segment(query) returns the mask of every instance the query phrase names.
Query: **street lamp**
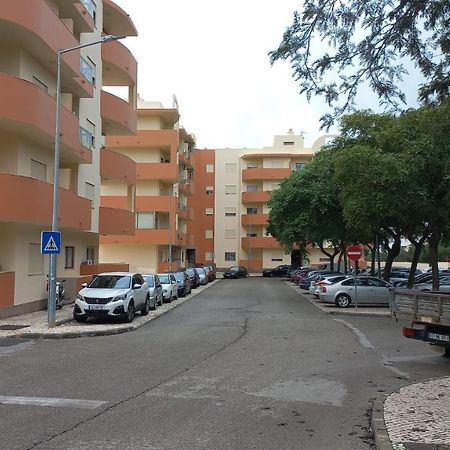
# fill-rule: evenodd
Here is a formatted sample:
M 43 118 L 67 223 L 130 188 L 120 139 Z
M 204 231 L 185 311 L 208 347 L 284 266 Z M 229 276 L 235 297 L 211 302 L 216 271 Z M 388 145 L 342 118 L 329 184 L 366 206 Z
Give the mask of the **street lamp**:
M 53 196 L 52 227 L 52 232 L 58 231 L 59 189 L 59 175 L 60 153 L 60 119 L 61 97 L 61 69 L 62 55 L 70 52 L 94 45 L 125 38 L 126 36 L 105 35 L 100 40 L 57 51 L 57 72 L 56 95 L 55 139 L 54 152 Z M 50 253 L 48 291 L 47 311 L 48 309 L 48 327 L 55 327 L 56 300 L 57 253 Z

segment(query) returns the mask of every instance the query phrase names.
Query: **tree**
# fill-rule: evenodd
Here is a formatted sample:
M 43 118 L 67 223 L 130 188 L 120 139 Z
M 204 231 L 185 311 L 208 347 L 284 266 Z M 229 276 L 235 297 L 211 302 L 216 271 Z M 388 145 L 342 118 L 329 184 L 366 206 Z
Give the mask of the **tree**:
M 397 109 L 406 102 L 405 93 L 399 88 L 399 83 L 407 72 L 405 65 L 411 61 L 424 77 L 424 83 L 418 87 L 419 100 L 425 104 L 438 104 L 450 94 L 450 2 L 446 0 L 304 0 L 303 11 L 295 13 L 292 25 L 287 28 L 278 49 L 269 53 L 272 64 L 279 60 L 289 60 L 293 70 L 293 76 L 300 84 L 300 93 L 306 93 L 309 101 L 313 95 L 324 97 L 329 106 L 334 107 L 333 112 L 324 115 L 321 119 L 323 126 L 329 128 L 336 119 L 353 108 L 358 89 L 364 83 L 368 83 L 377 95 L 382 106 Z

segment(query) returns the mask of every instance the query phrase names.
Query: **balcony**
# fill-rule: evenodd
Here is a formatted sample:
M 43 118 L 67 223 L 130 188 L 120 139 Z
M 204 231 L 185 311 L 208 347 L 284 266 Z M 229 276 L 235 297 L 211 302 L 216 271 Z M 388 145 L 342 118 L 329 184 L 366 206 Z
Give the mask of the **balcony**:
M 271 193 L 267 191 L 259 191 L 257 192 L 242 192 L 242 203 L 246 204 L 251 203 L 266 203 L 269 201 Z
M 258 248 L 259 249 L 277 249 L 281 247 L 278 242 L 275 238 L 271 237 L 261 236 L 256 237 L 241 237 L 241 246 L 244 250 L 249 248 L 254 249 Z
M 242 181 L 272 180 L 283 180 L 289 177 L 291 172 L 291 168 L 251 168 L 242 170 Z
M 99 233 L 105 235 L 134 235 L 135 231 L 135 215 L 132 211 L 101 206 L 99 212 Z
M 52 97 L 32 83 L 17 77 L 5 74 L 0 74 L 0 119 L 0 127 L 23 135 L 47 148 L 53 153 L 54 147 L 55 120 L 56 102 Z M 79 118 L 65 108 L 61 106 L 61 164 L 70 163 L 75 164 L 92 163 L 92 151 L 80 144 L 79 129 Z
M 0 213 L 0 221 L 5 222 L 37 224 L 50 227 L 52 221 L 53 195 L 53 185 L 30 177 L 0 173 Z M 91 230 L 91 201 L 85 198 L 80 197 L 74 192 L 59 187 L 59 227 L 76 230 Z
M 116 96 L 105 91 L 101 91 L 101 106 L 102 130 L 104 135 L 135 135 L 137 128 L 137 114 L 135 109 L 130 104 Z
M 243 214 L 241 217 L 241 223 L 243 226 L 254 225 L 265 225 L 267 224 L 269 219 L 269 215 L 267 214 Z
M 123 86 L 136 85 L 137 79 L 137 61 L 129 50 L 119 41 L 113 41 L 101 46 L 103 66 L 103 85 L 108 86 Z
M 102 178 L 106 180 L 111 179 L 121 181 L 129 185 L 133 185 L 136 184 L 136 164 L 134 160 L 125 155 L 109 150 L 102 148 L 100 152 L 100 174 Z
M 178 182 L 178 167 L 176 163 L 137 163 L 137 180 L 159 180 L 174 183 Z
M 137 36 L 137 31 L 129 15 L 111 0 L 103 0 L 103 28 L 105 33 L 120 36 Z
M 95 25 L 94 20 L 89 13 L 83 4 L 78 0 L 56 0 L 58 7 L 60 17 L 66 19 L 70 19 L 72 22 L 75 30 L 79 33 L 89 33 L 95 31 Z
M 183 164 L 188 167 L 193 168 L 193 162 L 192 153 L 188 151 L 184 152 L 180 152 L 178 156 L 178 160 L 180 164 Z
M 60 49 L 76 47 L 79 43 L 71 31 L 53 11 L 45 0 L 22 0 L 19 2 L 15 1 L 2 2 L 2 7 L 0 11 L 0 39 L 4 47 L 21 48 L 42 64 L 43 68 L 56 77 L 56 59 L 57 53 Z M 68 92 L 80 97 L 93 97 L 93 88 L 80 73 L 80 52 L 76 50 L 64 55 L 61 70 L 62 92 Z
M 136 212 L 146 211 L 169 212 L 169 206 L 171 207 L 172 213 L 175 213 L 175 208 L 178 199 L 174 196 L 171 197 L 167 196 L 140 196 L 142 195 L 136 197 Z
M 172 233 L 172 240 L 169 239 L 169 229 L 136 229 L 134 236 L 115 236 L 109 235 L 100 237 L 100 244 L 116 244 L 139 245 L 169 245 L 169 243 L 176 246 L 176 234 L 173 226 Z
M 192 179 L 188 180 L 182 179 L 184 180 L 180 180 L 178 185 L 180 192 L 184 194 L 185 196 L 189 196 L 194 195 L 195 191 L 195 185 Z
M 175 162 L 178 143 L 178 135 L 176 130 L 138 130 L 135 136 L 121 136 L 107 137 L 107 148 L 111 149 L 120 148 L 140 148 L 160 150 L 165 150 L 170 153 L 171 160 Z M 138 114 L 141 115 L 141 109 Z

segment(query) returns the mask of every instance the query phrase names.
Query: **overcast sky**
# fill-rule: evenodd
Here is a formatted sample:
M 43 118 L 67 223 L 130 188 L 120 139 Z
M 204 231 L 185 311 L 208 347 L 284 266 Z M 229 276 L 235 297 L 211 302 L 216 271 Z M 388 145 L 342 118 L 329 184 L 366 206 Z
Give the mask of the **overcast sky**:
M 216 2 L 209 0 L 175 0 L 160 2 L 144 0 L 113 0 L 130 15 L 139 33 L 138 38 L 127 38 L 122 41 L 133 53 L 138 62 L 138 93 L 144 100 L 161 101 L 164 107 L 172 107 L 172 94 L 177 95 L 182 125 L 191 133 L 195 134 L 198 148 L 251 147 L 271 146 L 274 134 L 283 134 L 291 127 L 296 133 L 305 132 L 306 145 L 311 145 L 313 141 L 323 133 L 319 129 L 319 118 L 326 110 L 322 102 L 312 105 L 299 95 L 297 86 L 291 75 L 289 64 L 280 62 L 271 67 L 267 53 L 277 47 L 287 26 L 291 24 L 294 10 L 302 3 L 298 0 L 229 0 L 225 2 Z

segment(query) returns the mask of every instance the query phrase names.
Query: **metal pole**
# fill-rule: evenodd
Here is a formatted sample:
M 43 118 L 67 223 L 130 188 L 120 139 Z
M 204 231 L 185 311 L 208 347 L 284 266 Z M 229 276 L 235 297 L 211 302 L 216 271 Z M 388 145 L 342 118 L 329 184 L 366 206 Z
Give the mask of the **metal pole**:
M 355 273 L 354 277 L 355 293 L 355 308 L 357 311 L 358 307 L 357 292 L 357 280 L 358 264 L 358 260 L 355 260 Z
M 57 72 L 56 95 L 55 133 L 54 158 L 53 191 L 52 231 L 58 231 L 59 192 L 59 175 L 60 153 L 60 123 L 61 83 L 61 67 L 62 51 L 59 51 L 57 55 Z M 49 271 L 47 308 L 48 314 L 48 327 L 50 328 L 55 326 L 56 303 L 56 289 L 57 267 L 57 254 L 50 254 Z
M 251 268 L 250 270 L 251 260 L 251 248 L 252 230 L 252 225 L 250 222 L 249 229 L 249 235 L 250 235 L 248 239 L 248 272 L 250 275 Z
M 171 240 L 172 242 L 171 235 L 172 230 L 171 221 L 171 215 L 172 217 L 171 210 L 171 205 L 172 201 L 171 197 L 172 193 L 172 189 L 170 187 L 169 190 L 169 221 L 168 225 L 169 237 L 168 251 L 169 267 L 169 271 L 172 271 L 172 257 Z

